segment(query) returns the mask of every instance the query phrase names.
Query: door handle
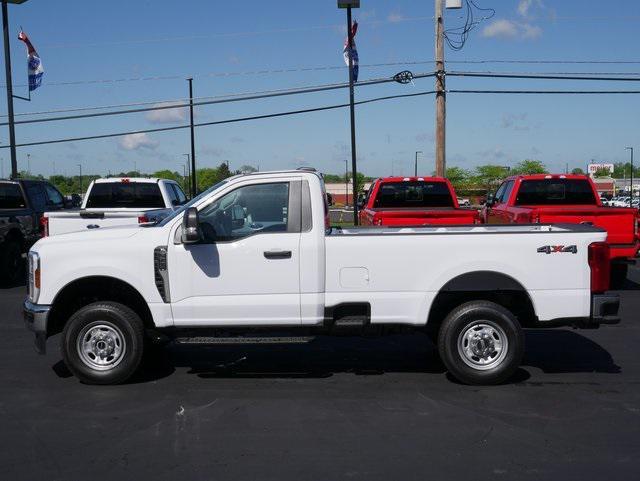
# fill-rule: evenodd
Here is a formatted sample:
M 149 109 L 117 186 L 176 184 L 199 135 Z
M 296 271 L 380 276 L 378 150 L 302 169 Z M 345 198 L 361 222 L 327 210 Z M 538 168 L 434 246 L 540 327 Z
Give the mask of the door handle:
M 95 224 L 91 224 L 87 225 L 87 228 L 90 229 L 95 229 L 100 227 L 99 225 Z
M 292 257 L 292 252 L 290 251 L 266 251 L 263 253 L 265 258 L 270 259 L 288 259 Z

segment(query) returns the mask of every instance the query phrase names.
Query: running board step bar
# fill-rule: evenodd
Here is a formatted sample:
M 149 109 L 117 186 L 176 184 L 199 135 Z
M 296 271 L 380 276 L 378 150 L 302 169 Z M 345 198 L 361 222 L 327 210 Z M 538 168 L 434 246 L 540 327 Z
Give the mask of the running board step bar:
M 308 343 L 314 339 L 314 336 L 308 336 L 294 337 L 290 336 L 276 337 L 205 337 L 202 336 L 198 337 L 179 337 L 174 340 L 175 344 L 192 345 L 201 345 L 224 344 L 228 345 L 247 344 L 304 344 Z

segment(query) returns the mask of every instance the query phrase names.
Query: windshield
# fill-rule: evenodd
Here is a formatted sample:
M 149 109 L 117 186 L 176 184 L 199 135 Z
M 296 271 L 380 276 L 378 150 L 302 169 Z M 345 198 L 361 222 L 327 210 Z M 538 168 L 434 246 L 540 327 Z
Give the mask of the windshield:
M 592 187 L 586 179 L 546 179 L 542 180 L 529 180 L 523 181 L 518 192 L 516 203 L 518 205 L 593 205 L 597 204 Z
M 180 215 L 188 208 L 199 202 L 202 199 L 218 189 L 224 185 L 228 180 L 223 180 L 204 191 L 176 210 L 167 217 L 157 224 L 157 226 L 163 226 L 167 224 Z
M 10 183 L 4 183 L 0 185 L 0 209 L 6 209 L 25 208 L 26 206 L 21 190 L 18 184 Z
M 382 183 L 374 201 L 374 208 L 413 208 L 446 207 L 454 207 L 453 200 L 446 182 L 420 182 L 410 182 L 392 183 L 388 182 Z

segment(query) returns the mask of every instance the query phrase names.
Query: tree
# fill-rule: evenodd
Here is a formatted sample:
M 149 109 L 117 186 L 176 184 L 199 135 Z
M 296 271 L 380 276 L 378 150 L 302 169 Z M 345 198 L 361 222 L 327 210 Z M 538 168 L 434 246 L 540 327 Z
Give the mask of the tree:
M 183 178 L 178 172 L 167 170 L 169 169 L 167 169 L 163 170 L 157 171 L 151 174 L 151 177 L 154 177 L 172 180 L 181 183 Z
M 247 174 L 245 173 L 250 173 L 257 172 L 258 170 L 258 169 L 250 165 L 242 165 L 239 170 L 242 173 Z
M 545 174 L 549 172 L 546 167 L 540 160 L 526 159 L 517 164 L 511 171 L 514 174 Z
M 599 178 L 606 178 L 611 176 L 609 169 L 603 168 L 599 169 L 597 169 L 594 174 L 594 177 Z
M 583 170 L 584 169 L 579 168 L 575 168 L 570 172 L 574 175 L 583 175 L 585 174 Z
M 469 171 L 466 170 L 459 167 L 450 167 L 446 169 L 446 173 L 445 177 L 452 183 L 455 188 L 459 188 L 469 182 L 470 175 Z
M 476 167 L 476 174 L 474 180 L 477 183 L 488 189 L 490 189 L 506 177 L 509 173 L 508 167 L 496 165 L 484 165 Z

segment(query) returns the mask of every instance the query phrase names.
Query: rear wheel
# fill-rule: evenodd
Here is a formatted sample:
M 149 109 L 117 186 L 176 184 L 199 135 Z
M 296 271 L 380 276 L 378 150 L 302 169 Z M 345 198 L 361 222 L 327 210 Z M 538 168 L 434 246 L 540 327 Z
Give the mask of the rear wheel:
M 93 384 L 116 384 L 124 382 L 136 371 L 142 358 L 144 342 L 142 321 L 135 312 L 126 306 L 113 302 L 98 302 L 86 306 L 76 312 L 65 326 L 62 338 L 62 354 L 65 362 L 72 373 L 84 383 Z
M 449 371 L 456 379 L 467 384 L 484 385 L 498 384 L 507 381 L 515 372 L 519 366 L 524 352 L 524 338 L 522 330 L 517 320 L 510 311 L 495 303 L 486 301 L 474 301 L 463 304 L 452 311 L 443 322 L 438 338 L 438 347 L 441 358 Z

